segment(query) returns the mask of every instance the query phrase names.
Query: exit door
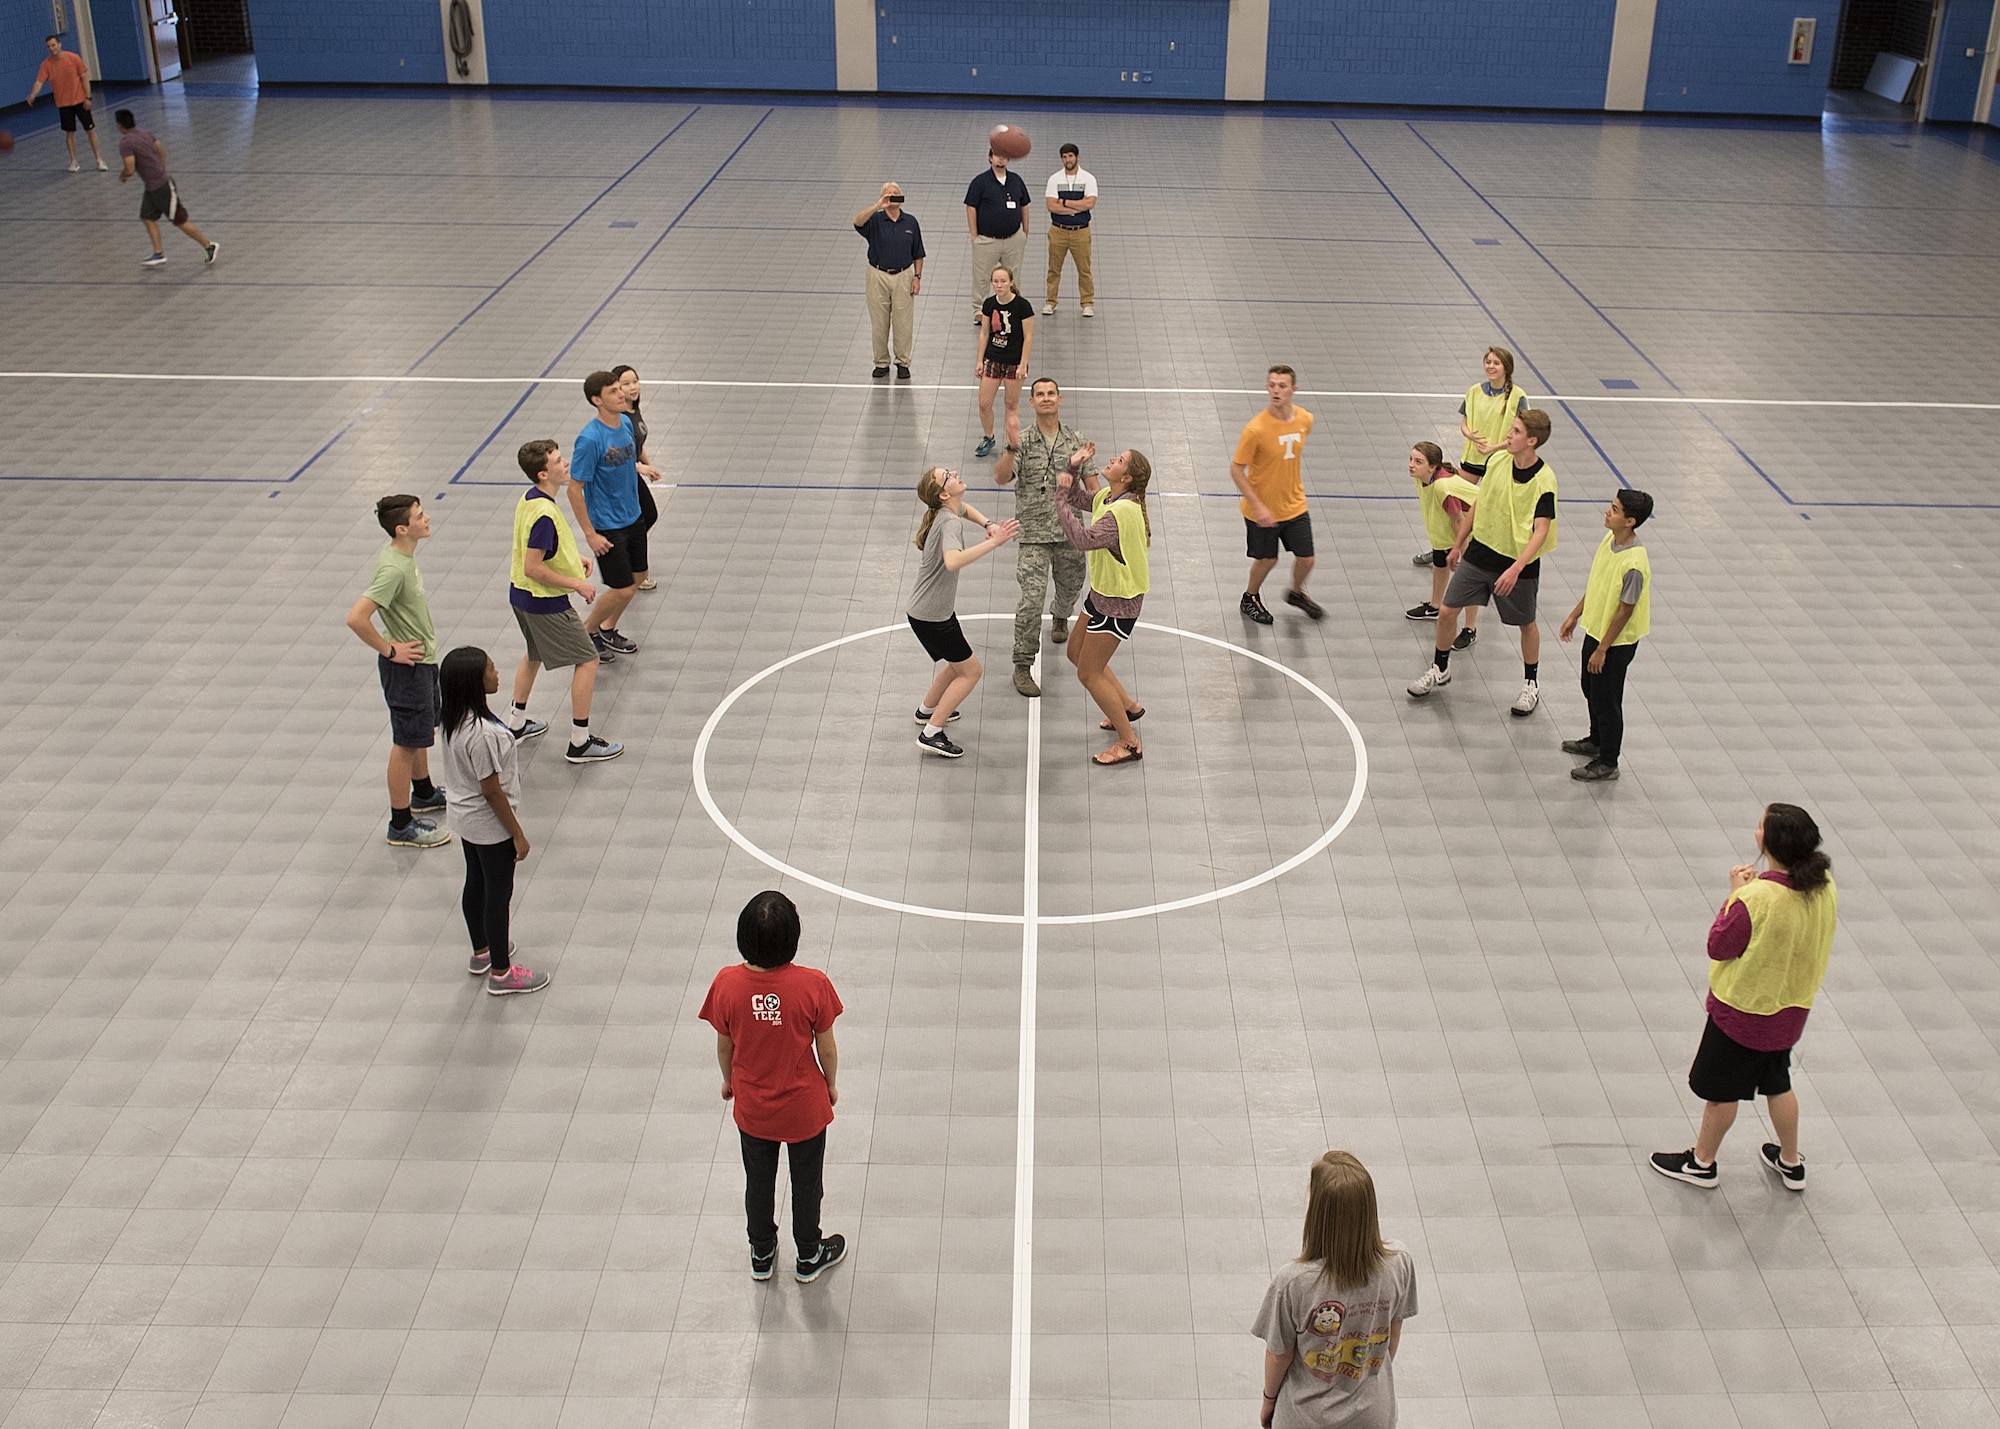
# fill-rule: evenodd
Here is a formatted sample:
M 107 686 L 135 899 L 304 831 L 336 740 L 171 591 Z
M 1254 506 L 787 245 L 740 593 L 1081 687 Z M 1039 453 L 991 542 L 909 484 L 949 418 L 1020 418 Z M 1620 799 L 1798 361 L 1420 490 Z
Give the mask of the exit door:
M 179 77 L 182 66 L 178 29 L 180 18 L 175 9 L 175 0 L 147 0 L 155 74 L 155 79 L 162 82 Z
M 1975 119 L 1987 78 L 1986 49 L 1994 11 L 1994 0 L 1946 0 L 1942 17 L 1936 29 L 1926 118 L 1933 121 L 1969 122 Z

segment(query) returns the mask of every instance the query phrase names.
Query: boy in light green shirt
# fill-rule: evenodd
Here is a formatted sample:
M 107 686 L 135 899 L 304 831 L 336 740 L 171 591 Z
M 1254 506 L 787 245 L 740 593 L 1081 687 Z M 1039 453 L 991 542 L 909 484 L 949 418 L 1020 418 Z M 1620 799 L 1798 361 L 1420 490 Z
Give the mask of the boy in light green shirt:
M 1651 516 L 1655 503 L 1647 492 L 1621 489 L 1605 513 L 1606 534 L 1594 555 L 1584 595 L 1560 626 L 1559 637 L 1568 643 L 1580 621 L 1585 632 L 1581 686 L 1590 713 L 1590 732 L 1584 739 L 1563 741 L 1562 751 L 1587 758 L 1588 763 L 1572 770 L 1572 778 L 1585 783 L 1618 779 L 1624 722 L 1622 704 L 1625 679 L 1639 642 L 1650 631 L 1650 566 L 1645 547 L 1636 539 L 1636 529 Z

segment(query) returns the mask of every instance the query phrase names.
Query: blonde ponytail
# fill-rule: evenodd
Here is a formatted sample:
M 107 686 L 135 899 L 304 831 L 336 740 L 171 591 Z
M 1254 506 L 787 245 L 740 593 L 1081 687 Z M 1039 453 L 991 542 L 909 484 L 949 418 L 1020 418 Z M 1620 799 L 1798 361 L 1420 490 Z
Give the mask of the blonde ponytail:
M 943 501 L 943 488 L 948 475 L 947 468 L 934 467 L 925 471 L 918 481 L 916 490 L 919 499 L 927 509 L 915 539 L 914 544 L 921 550 L 925 545 Z

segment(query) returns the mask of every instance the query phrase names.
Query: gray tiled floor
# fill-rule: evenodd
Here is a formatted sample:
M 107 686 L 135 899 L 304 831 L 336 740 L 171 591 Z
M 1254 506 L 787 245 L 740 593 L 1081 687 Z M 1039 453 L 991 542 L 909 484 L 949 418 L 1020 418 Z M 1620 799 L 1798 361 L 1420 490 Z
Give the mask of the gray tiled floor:
M 0 1426 L 961 1426 L 1008 1419 L 1022 929 L 902 916 L 799 886 L 809 949 L 847 999 L 827 1220 L 854 1240 L 849 1266 L 810 1289 L 743 1275 L 738 1171 L 697 1006 L 745 896 L 775 876 L 728 843 L 693 798 L 689 758 L 707 715 L 741 681 L 805 646 L 900 620 L 920 467 L 974 462 L 958 199 L 991 115 L 951 107 L 204 94 L 143 101 L 223 261 L 141 274 L 130 190 L 60 169 L 53 134 L 32 135 L 0 170 L 10 368 L 357 378 L 322 384 L 0 378 L 17 543 L 0 697 L 10 739 L 0 767 Z M 1104 109 L 1025 115 L 1043 150 L 1074 136 L 1101 181 L 1098 318 L 1041 321 L 1035 365 L 1074 389 L 1068 415 L 1107 446 L 1142 446 L 1158 464 L 1151 624 L 1219 636 L 1280 659 L 1335 695 L 1366 740 L 1368 797 L 1331 850 L 1270 886 L 1167 916 L 1039 929 L 1032 1420 L 1039 1425 L 1240 1425 L 1251 1412 L 1257 1349 L 1244 1328 L 1271 1267 L 1294 1250 L 1305 1163 L 1332 1144 L 1364 1156 L 1423 1279 L 1398 1378 L 1411 1426 L 1992 1425 L 2000 1377 L 1995 680 L 1961 602 L 1997 521 L 1983 473 L 1995 411 L 1570 403 L 1555 414 L 1565 531 L 1544 583 L 1552 616 L 1575 599 L 1613 475 L 1655 491 L 1656 626 L 1634 671 L 1626 779 L 1576 787 L 1554 743 L 1580 719 L 1573 648 L 1545 643 L 1545 711 L 1506 719 L 1519 670 L 1496 623 L 1428 705 L 1400 693 L 1425 656 L 1404 450 L 1455 428 L 1450 399 L 1308 396 L 1325 621 L 1245 630 L 1226 460 L 1268 361 L 1291 360 L 1314 392 L 1455 393 L 1504 331 L 1533 394 L 1663 397 L 1991 402 L 2000 169 L 1943 138 L 1895 130 L 1339 118 Z M 646 651 L 605 674 L 597 723 L 632 751 L 602 770 L 528 754 L 520 943 L 556 980 L 539 999 L 487 1000 L 462 976 L 456 857 L 380 843 L 384 720 L 366 656 L 339 626 L 376 545 L 372 498 L 414 489 L 437 515 L 423 563 L 445 640 L 516 654 L 503 592 L 515 446 L 583 424 L 576 375 L 634 361 L 669 480 L 650 594 L 625 623 Z M 1004 622 L 969 627 L 1001 675 L 969 707 L 964 764 L 922 763 L 906 715 L 925 675 L 907 636 L 859 641 L 756 686 L 717 731 L 707 768 L 720 807 L 776 856 L 880 898 L 1019 915 L 1028 706 L 1006 687 Z M 1309 843 L 1346 801 L 1355 766 L 1341 727 L 1300 689 L 1240 657 L 1143 627 L 1124 664 L 1150 710 L 1142 768 L 1093 774 L 1094 716 L 1056 666 L 1041 711 L 1041 911 L 1053 917 L 1177 898 L 1250 876 Z M 1688 1142 L 1704 929 L 1762 802 L 1783 797 L 1820 815 L 1843 883 L 1843 934 L 1800 1058 L 1812 1191 L 1787 1199 L 1753 1163 L 1757 1117 L 1740 1127 L 1712 1199 L 1645 1174 L 1645 1152 Z M 854 389 L 868 364 L 849 214 L 897 177 L 934 243 L 911 388 Z M 1010 607 L 1005 558 L 967 573 L 962 611 Z

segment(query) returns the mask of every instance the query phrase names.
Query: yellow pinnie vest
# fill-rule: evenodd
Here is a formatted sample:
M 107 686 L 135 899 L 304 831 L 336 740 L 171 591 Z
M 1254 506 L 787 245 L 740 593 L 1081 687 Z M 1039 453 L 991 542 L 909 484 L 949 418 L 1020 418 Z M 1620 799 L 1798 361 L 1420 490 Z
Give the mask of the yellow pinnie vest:
M 1456 531 L 1451 518 L 1444 508 L 1445 498 L 1454 497 L 1471 506 L 1477 501 L 1478 487 L 1465 477 L 1440 471 L 1430 483 L 1419 488 L 1420 505 L 1427 535 L 1433 550 L 1449 550 L 1456 542 Z
M 1149 572 L 1145 513 L 1136 500 L 1124 499 L 1108 503 L 1108 489 L 1102 487 L 1094 494 L 1091 513 L 1093 526 L 1108 508 L 1117 522 L 1122 563 L 1108 548 L 1088 552 L 1088 570 L 1091 589 L 1108 597 L 1129 598 L 1145 594 L 1149 589 Z
M 1535 476 L 1525 483 L 1515 482 L 1512 456 L 1505 451 L 1494 453 L 1478 489 L 1474 512 L 1473 538 L 1510 559 L 1518 558 L 1532 537 L 1535 509 L 1544 493 L 1554 496 L 1558 490 L 1554 469 L 1544 461 Z M 1559 520 L 1552 518 L 1547 539 L 1536 559 L 1548 556 L 1556 549 Z
M 1513 385 L 1504 396 L 1488 396 L 1481 382 L 1469 389 L 1464 399 L 1466 424 L 1489 443 L 1503 442 L 1509 434 L 1512 423 L 1528 400 L 1526 392 Z M 1482 454 L 1471 440 L 1467 440 L 1460 461 L 1478 464 L 1497 459 L 1502 453 Z
M 1749 943 L 1740 958 L 1710 962 L 1710 989 L 1721 1002 L 1746 1014 L 1767 1016 L 1791 1007 L 1811 1007 L 1826 972 L 1836 924 L 1836 890 L 1831 880 L 1809 897 L 1773 880 L 1759 879 L 1732 893 L 1730 902 L 1741 901 L 1749 911 L 1752 927 Z
M 1640 597 L 1615 644 L 1621 646 L 1635 643 L 1648 633 L 1652 587 L 1649 560 L 1643 544 L 1635 540 L 1623 548 L 1616 547 L 1611 533 L 1607 531 L 1593 558 L 1587 582 L 1581 623 L 1585 634 L 1601 641 L 1620 605 L 1623 582 L 1627 572 L 1636 568 L 1645 578 Z
M 551 570 L 574 579 L 583 579 L 584 567 L 572 533 L 557 502 L 536 490 L 528 493 L 517 505 L 514 516 L 511 567 L 511 584 L 538 597 L 566 597 L 571 593 L 566 589 L 531 580 L 526 574 L 525 566 L 528 538 L 535 524 L 544 516 L 553 518 L 557 539 L 557 549 L 544 560 Z

